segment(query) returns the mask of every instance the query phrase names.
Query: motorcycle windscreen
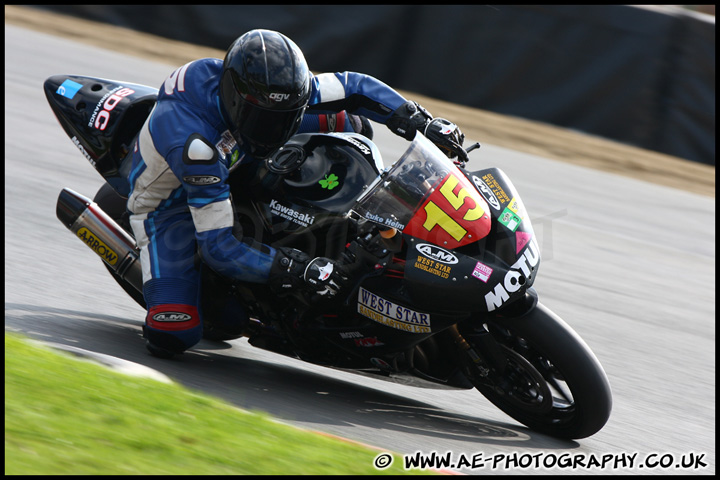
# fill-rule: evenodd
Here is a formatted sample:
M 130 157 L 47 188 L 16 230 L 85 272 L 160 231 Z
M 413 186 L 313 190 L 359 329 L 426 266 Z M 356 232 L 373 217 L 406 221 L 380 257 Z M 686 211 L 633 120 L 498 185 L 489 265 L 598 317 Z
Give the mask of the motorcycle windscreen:
M 419 132 L 405 154 L 383 175 L 378 179 L 358 201 L 353 210 L 365 218 L 389 228 L 395 228 L 410 236 L 447 248 L 457 248 L 477 241 L 487 236 L 491 228 L 491 219 L 487 203 L 474 186 L 442 152 Z

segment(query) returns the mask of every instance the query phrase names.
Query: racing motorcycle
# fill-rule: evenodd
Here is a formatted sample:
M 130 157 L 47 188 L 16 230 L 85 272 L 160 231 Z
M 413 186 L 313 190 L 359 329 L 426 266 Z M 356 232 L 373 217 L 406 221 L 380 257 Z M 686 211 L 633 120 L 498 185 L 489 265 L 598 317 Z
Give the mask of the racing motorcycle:
M 467 172 L 462 161 L 452 161 L 420 132 L 401 157 L 385 169 L 379 149 L 368 137 L 353 133 L 312 133 L 293 136 L 276 154 L 262 162 L 236 165 L 229 181 L 239 231 L 246 238 L 276 247 L 292 247 L 340 262 L 353 280 L 343 293 L 332 298 L 310 298 L 302 291 L 279 294 L 263 284 L 236 282 L 221 277 L 199 261 L 203 277 L 204 338 L 224 341 L 245 336 L 251 345 L 322 366 L 421 387 L 475 389 L 512 418 L 534 430 L 559 438 L 580 439 L 597 433 L 607 422 L 613 405 L 607 375 L 591 350 L 570 326 L 539 301 L 534 285 L 540 264 L 540 252 L 526 208 L 508 176 L 499 167 Z M 77 148 L 106 181 L 92 200 L 65 187 L 57 200 L 57 218 L 102 259 L 110 274 L 137 303 L 144 307 L 140 260 L 125 209 L 130 151 L 135 137 L 156 103 L 157 90 L 146 86 L 78 75 L 56 75 L 45 80 L 44 91 L 56 118 Z M 235 299 L 249 314 L 249 319 L 228 325 L 213 322 L 219 299 Z

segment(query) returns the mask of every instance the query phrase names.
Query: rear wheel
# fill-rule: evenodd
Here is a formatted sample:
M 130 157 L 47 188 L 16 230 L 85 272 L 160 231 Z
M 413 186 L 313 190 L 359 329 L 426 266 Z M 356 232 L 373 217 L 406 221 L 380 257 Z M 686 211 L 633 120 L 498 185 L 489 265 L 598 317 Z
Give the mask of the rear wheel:
M 465 373 L 474 386 L 495 405 L 516 420 L 534 430 L 557 437 L 576 439 L 585 438 L 598 432 L 608 420 L 612 406 L 611 390 L 606 374 L 594 354 L 580 337 L 559 317 L 539 303 L 534 309 L 521 317 L 504 319 L 486 323 L 486 328 L 482 331 L 463 328 L 463 337 L 478 352 L 487 356 L 487 341 L 480 341 L 482 332 L 489 332 L 496 343 L 496 358 L 505 358 L 488 374 L 476 364 L 466 367 Z

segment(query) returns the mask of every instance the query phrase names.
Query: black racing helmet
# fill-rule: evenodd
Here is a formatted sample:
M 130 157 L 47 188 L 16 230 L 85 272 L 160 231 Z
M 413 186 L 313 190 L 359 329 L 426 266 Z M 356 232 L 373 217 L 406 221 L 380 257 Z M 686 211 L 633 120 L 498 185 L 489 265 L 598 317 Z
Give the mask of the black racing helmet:
M 230 130 L 238 144 L 253 157 L 260 159 L 268 157 L 297 132 L 309 100 L 311 89 L 311 75 L 302 51 L 294 42 L 281 33 L 269 30 L 256 29 L 243 34 L 230 46 L 225 57 L 219 92 L 220 100 L 230 123 Z

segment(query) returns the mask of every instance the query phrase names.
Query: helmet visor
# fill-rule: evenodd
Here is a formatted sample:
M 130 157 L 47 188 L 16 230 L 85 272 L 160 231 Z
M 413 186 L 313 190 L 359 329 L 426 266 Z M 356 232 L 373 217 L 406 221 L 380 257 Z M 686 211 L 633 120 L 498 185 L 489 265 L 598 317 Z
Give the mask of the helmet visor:
M 234 127 L 232 133 L 235 138 L 250 155 L 258 159 L 267 158 L 288 141 L 298 130 L 305 110 L 305 106 L 287 110 L 272 110 L 250 103 L 245 99 L 241 99 L 233 111 L 228 112 L 231 118 L 231 123 Z

